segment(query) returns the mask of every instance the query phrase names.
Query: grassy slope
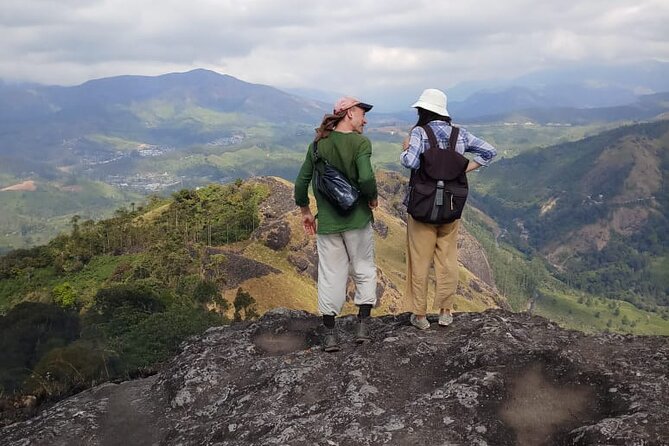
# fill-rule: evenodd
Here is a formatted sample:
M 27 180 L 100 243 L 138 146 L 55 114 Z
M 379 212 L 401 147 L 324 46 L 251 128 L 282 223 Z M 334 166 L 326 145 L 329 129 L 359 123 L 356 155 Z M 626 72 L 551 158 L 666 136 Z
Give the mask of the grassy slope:
M 550 291 L 537 302 L 536 313 L 556 322 L 562 326 L 587 332 L 609 331 L 642 335 L 669 335 L 669 321 L 663 319 L 656 314 L 641 310 L 627 302 L 590 296 L 590 304 L 580 303 L 578 299 L 586 295 L 575 292 L 566 292 Z
M 60 276 L 55 274 L 53 270 L 49 268 L 35 270 L 29 281 L 24 277 L 0 280 L 0 314 L 4 313 L 18 303 L 24 300 L 44 302 L 51 302 L 50 293 L 55 286 L 66 282 L 70 284 L 82 303 L 86 304 L 91 302 L 98 289 L 107 281 L 118 265 L 122 262 L 132 261 L 136 256 L 99 256 L 92 259 L 81 271 Z
M 528 309 L 530 297 L 518 284 L 523 283 L 524 275 L 536 275 L 538 282 L 538 296 L 534 312 L 556 322 L 564 327 L 589 332 L 609 330 L 624 333 L 669 335 L 669 320 L 662 319 L 658 314 L 642 310 L 626 302 L 610 299 L 600 296 L 591 296 L 569 288 L 552 278 L 546 269 L 537 269 L 538 262 L 533 262 L 520 252 L 503 242 L 503 238 L 495 245 L 495 223 L 475 209 L 470 209 L 466 214 L 466 226 L 475 235 L 486 251 L 493 267 L 498 287 L 507 298 L 516 312 Z M 628 323 L 622 323 L 624 317 Z M 619 312 L 616 316 L 616 306 Z
M 481 195 L 488 195 L 511 208 L 527 210 L 545 203 L 557 194 L 577 195 L 581 199 L 586 194 L 598 192 L 611 192 L 596 190 L 600 186 L 623 187 L 618 183 L 609 186 L 605 178 L 590 178 L 592 168 L 598 168 L 607 174 L 606 167 L 608 162 L 610 171 L 616 166 L 631 169 L 632 160 L 629 152 L 637 152 L 635 142 L 639 137 L 647 137 L 659 143 L 660 133 L 666 132 L 668 122 L 654 123 L 631 127 L 623 127 L 596 136 L 590 139 L 582 140 L 573 143 L 557 145 L 546 149 L 536 148 L 510 160 L 505 160 L 485 175 L 476 192 Z M 617 150 L 609 150 L 606 157 L 599 156 L 612 147 Z M 613 171 L 608 173 L 615 174 L 619 172 Z M 528 190 L 534 192 L 529 195 Z M 621 176 L 625 173 L 623 168 Z M 668 137 L 665 133 L 664 140 Z
M 251 295 L 256 297 L 259 310 L 264 312 L 272 308 L 283 307 L 302 309 L 312 312 L 317 312 L 316 293 L 315 283 L 308 277 L 297 274 L 294 267 L 286 259 L 285 252 L 272 250 L 257 242 L 248 245 L 243 251 L 245 255 L 252 259 L 272 266 L 280 270 L 282 274 L 274 274 L 250 280 L 241 285 L 244 289 L 249 291 Z M 236 290 L 228 290 L 225 296 L 231 303 L 234 299 L 234 294 Z
M 0 245 L 9 246 L 16 248 L 45 244 L 59 233 L 67 229 L 73 216 L 78 214 L 84 220 L 109 216 L 118 208 L 141 199 L 140 195 L 121 192 L 111 186 L 100 182 L 80 181 L 69 189 L 54 183 L 37 183 L 38 188 L 35 192 L 21 191 L 10 191 L 0 192 Z
M 131 108 L 131 112 L 135 114 L 149 128 L 163 127 L 172 128 L 190 127 L 195 125 L 204 131 L 209 131 L 227 127 L 231 125 L 242 125 L 249 119 L 238 113 L 230 113 L 218 112 L 197 106 L 179 107 L 170 102 L 158 100 L 154 100 L 141 103 Z
M 578 126 L 560 127 L 540 125 L 519 125 L 515 126 L 497 125 L 462 125 L 475 135 L 489 142 L 497 148 L 499 157 L 510 158 L 536 147 L 545 147 L 578 140 L 621 125 L 621 123 L 613 124 L 595 124 L 584 126 Z

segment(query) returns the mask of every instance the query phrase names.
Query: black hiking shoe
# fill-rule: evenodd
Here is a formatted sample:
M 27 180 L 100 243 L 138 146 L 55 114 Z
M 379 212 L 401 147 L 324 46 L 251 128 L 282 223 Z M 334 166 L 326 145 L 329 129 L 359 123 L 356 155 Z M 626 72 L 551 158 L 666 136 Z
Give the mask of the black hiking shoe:
M 359 344 L 365 343 L 370 341 L 371 339 L 369 334 L 369 330 L 365 319 L 359 319 L 356 324 L 355 331 L 355 342 Z
M 328 352 L 336 352 L 340 350 L 338 339 L 336 332 L 336 329 L 326 329 L 325 334 L 322 345 L 323 351 Z

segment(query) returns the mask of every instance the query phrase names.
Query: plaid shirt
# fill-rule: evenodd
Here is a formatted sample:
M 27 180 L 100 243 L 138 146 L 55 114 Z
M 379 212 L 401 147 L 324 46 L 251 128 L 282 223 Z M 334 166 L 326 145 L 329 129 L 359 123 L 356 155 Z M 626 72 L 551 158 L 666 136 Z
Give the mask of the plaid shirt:
M 473 135 L 461 127 L 456 145 L 456 151 L 461 154 L 468 152 L 475 153 L 474 161 L 483 166 L 488 166 L 497 153 L 494 147 L 485 141 Z M 411 132 L 408 149 L 402 152 L 400 158 L 401 164 L 405 167 L 412 169 L 418 169 L 420 165 L 420 155 L 429 148 L 429 141 L 425 132 L 421 127 L 414 127 Z M 451 126 L 443 121 L 430 121 L 429 125 L 434 132 L 440 148 L 444 149 L 448 147 L 448 139 L 451 132 Z

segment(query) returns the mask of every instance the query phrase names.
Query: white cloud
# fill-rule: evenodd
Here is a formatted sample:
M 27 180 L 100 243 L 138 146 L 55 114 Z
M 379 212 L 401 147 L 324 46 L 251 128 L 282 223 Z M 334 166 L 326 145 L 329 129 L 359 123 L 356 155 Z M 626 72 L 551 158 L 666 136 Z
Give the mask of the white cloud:
M 583 44 L 583 39 L 580 39 L 578 35 L 571 31 L 563 30 L 557 30 L 549 36 L 544 50 L 546 54 L 552 56 L 553 59 L 578 60 L 582 59 L 587 55 L 587 51 Z
M 245 80 L 278 86 L 312 88 L 383 98 L 394 92 L 407 98 L 428 85 L 447 88 L 464 81 L 517 76 L 536 69 L 554 67 L 564 63 L 644 60 L 649 58 L 669 60 L 669 3 L 665 0 L 632 0 L 546 1 L 526 0 L 450 2 L 375 0 L 344 1 L 337 4 L 287 0 L 2 0 L 0 11 L 0 78 L 56 84 L 76 84 L 95 77 L 123 74 L 157 74 L 169 71 L 183 71 L 196 67 L 210 68 Z

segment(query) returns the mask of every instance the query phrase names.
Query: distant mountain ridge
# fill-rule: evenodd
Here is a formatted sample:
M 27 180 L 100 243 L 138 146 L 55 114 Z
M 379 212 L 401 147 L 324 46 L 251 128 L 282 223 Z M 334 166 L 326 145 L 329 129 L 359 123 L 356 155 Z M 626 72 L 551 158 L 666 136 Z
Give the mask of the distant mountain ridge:
M 146 76 L 128 75 L 92 80 L 73 87 L 41 86 L 29 86 L 27 90 L 5 86 L 0 92 L 2 102 L 12 103 L 7 96 L 13 92 L 15 98 L 23 98 L 25 102 L 14 102 L 13 111 L 5 110 L 3 117 L 21 117 L 23 110 L 30 112 L 40 108 L 43 113 L 56 113 L 75 109 L 98 110 L 121 105 L 128 106 L 133 103 L 151 100 L 164 100 L 179 103 L 192 103 L 218 111 L 246 113 L 259 116 L 273 121 L 310 121 L 325 110 L 324 105 L 314 100 L 308 100 L 289 94 L 270 86 L 249 83 L 230 76 L 203 69 L 197 69 L 184 73 L 171 73 L 158 76 Z
M 639 96 L 634 101 L 624 105 L 584 108 L 569 106 L 548 106 L 551 102 L 528 90 L 518 88 L 506 91 L 495 97 L 483 95 L 479 100 L 468 102 L 466 110 L 459 110 L 458 106 L 453 107 L 455 116 L 469 124 L 482 124 L 494 122 L 502 123 L 515 122 L 530 122 L 538 124 L 552 124 L 585 125 L 598 122 L 634 121 L 656 119 L 669 111 L 669 92 L 665 92 Z M 508 95 L 508 102 L 517 105 L 505 109 L 502 104 Z M 498 106 L 488 106 L 488 102 L 499 102 Z M 524 97 L 535 98 L 526 101 Z M 486 113 L 482 114 L 485 109 Z
M 249 83 L 207 70 L 198 69 L 185 73 L 174 73 L 157 76 L 122 76 L 94 80 L 72 87 L 0 84 L 0 173 L 18 179 L 57 178 L 80 175 L 109 182 L 108 175 L 131 175 L 138 170 L 143 171 L 141 155 L 130 158 L 146 147 L 164 155 L 172 151 L 205 150 L 222 152 L 244 140 L 244 147 L 268 147 L 270 141 L 285 149 L 304 139 L 304 135 L 330 108 L 316 100 L 304 99 L 269 86 Z M 227 168 L 213 176 L 225 178 L 234 174 Z M 273 162 L 278 168 L 264 173 L 279 174 L 282 163 Z
M 462 113 L 467 118 L 538 107 L 552 108 L 556 107 L 585 108 L 611 107 L 634 103 L 638 96 L 669 91 L 669 62 L 651 61 L 622 64 L 579 64 L 562 68 L 541 70 L 508 80 L 498 80 L 466 82 L 448 89 L 452 107 Z
M 312 137 L 313 130 L 324 114 L 331 111 L 331 104 L 305 98 L 268 86 L 245 82 L 231 76 L 200 69 L 184 73 L 173 73 L 157 76 L 121 76 L 93 80 L 74 87 L 62 87 L 0 83 L 0 189 L 31 181 L 35 182 L 38 192 L 21 195 L 5 193 L 0 196 L 0 227 L 10 238 L 0 245 L 17 247 L 39 228 L 53 228 L 57 232 L 73 214 L 53 212 L 41 213 L 37 222 L 30 209 L 72 208 L 56 204 L 59 199 L 89 189 L 82 184 L 119 190 L 109 213 L 125 199 L 121 194 L 171 192 L 181 187 L 195 187 L 213 182 L 226 182 L 258 175 L 272 175 L 292 179 L 304 156 L 304 149 Z M 503 98 L 504 114 L 491 116 L 487 93 L 473 96 L 470 109 L 487 116 L 469 118 L 459 110 L 457 102 L 448 102 L 455 121 L 465 124 L 510 123 L 522 124 L 526 122 L 568 124 L 654 119 L 667 111 L 667 93 L 645 96 L 633 105 L 591 109 L 559 108 L 541 108 L 509 112 L 508 107 L 520 107 L 527 103 L 543 105 L 547 103 L 531 86 L 518 87 Z M 394 153 L 404 133 L 415 121 L 415 111 L 407 106 L 405 110 L 395 113 L 370 112 L 366 133 L 374 142 L 375 157 L 385 157 L 382 166 L 397 165 Z M 504 129 L 506 142 L 525 138 L 526 147 L 534 141 L 512 128 Z M 546 134 L 559 136 L 564 129 L 553 129 Z
M 286 133 L 296 132 L 293 126 L 316 122 L 327 109 L 316 101 L 303 99 L 268 86 L 248 83 L 229 76 L 205 70 L 194 70 L 187 73 L 173 73 L 155 77 L 139 76 L 121 76 L 90 81 L 76 87 L 18 86 L 5 86 L 0 89 L 0 103 L 8 105 L 0 107 L 0 156 L 49 161 L 55 165 L 76 162 L 63 151 L 64 140 L 87 140 L 86 146 L 93 150 L 115 150 L 112 144 L 96 149 L 100 142 L 92 138 L 104 137 L 185 148 L 230 136 L 234 132 L 265 123 L 280 129 L 287 124 Z

